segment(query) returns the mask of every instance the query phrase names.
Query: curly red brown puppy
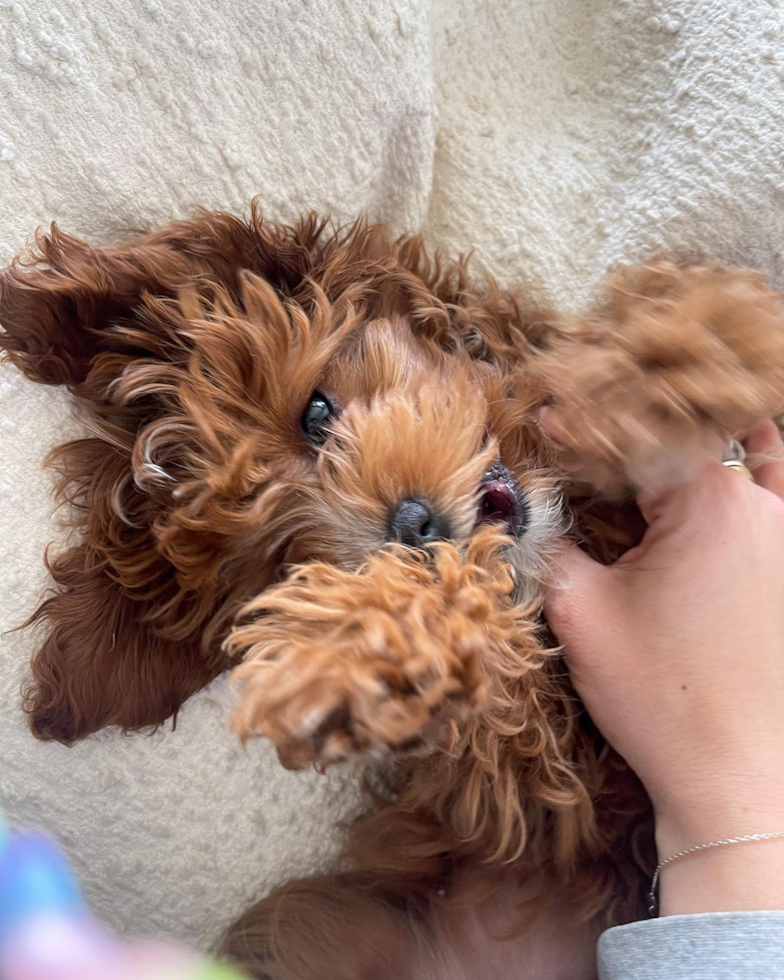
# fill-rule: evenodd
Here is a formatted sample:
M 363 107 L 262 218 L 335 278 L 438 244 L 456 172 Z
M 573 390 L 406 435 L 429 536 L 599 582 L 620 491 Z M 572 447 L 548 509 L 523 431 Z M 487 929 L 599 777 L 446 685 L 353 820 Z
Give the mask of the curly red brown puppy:
M 595 552 L 610 556 L 640 532 L 624 496 L 649 482 L 673 478 L 697 453 L 718 451 L 726 440 L 784 407 L 784 305 L 755 273 L 661 262 L 622 272 L 608 284 L 607 298 L 581 318 L 548 313 L 492 284 L 473 285 L 463 262 L 443 268 L 427 258 L 419 238 L 391 241 L 382 228 L 361 222 L 338 232 L 313 215 L 290 228 L 265 221 L 255 206 L 248 221 L 209 212 L 118 247 L 97 250 L 53 228 L 37 240 L 0 278 L 0 345 L 33 381 L 69 386 L 91 435 L 54 450 L 60 497 L 74 508 L 82 538 L 50 563 L 56 588 L 31 617 L 49 631 L 33 662 L 24 702 L 36 736 L 70 742 L 110 724 L 131 731 L 161 724 L 193 693 L 234 663 L 242 690 L 234 724 L 241 737 L 268 735 L 291 767 L 350 758 L 396 761 L 392 792 L 374 796 L 350 833 L 342 865 L 331 878 L 293 883 L 260 904 L 230 934 L 224 947 L 258 977 L 458 976 L 434 937 L 451 899 L 483 905 L 477 867 L 553 897 L 568 922 L 628 919 L 641 909 L 648 803 L 584 718 L 538 614 L 538 598 L 551 579 L 559 543 L 572 521 Z M 381 964 L 382 943 L 365 942 L 374 929 L 397 952 Z M 544 404 L 552 416 L 545 441 L 535 419 Z M 307 950 L 290 936 L 308 934 Z

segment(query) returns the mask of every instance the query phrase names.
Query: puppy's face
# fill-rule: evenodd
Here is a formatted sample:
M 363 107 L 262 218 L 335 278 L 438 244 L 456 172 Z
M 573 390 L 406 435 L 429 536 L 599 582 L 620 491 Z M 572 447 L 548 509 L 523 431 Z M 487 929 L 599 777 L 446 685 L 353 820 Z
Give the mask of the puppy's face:
M 185 364 L 170 375 L 172 411 L 140 432 L 134 452 L 136 485 L 151 494 L 164 493 L 168 501 L 156 521 L 159 547 L 193 589 L 205 578 L 240 578 L 245 590 L 259 590 L 280 576 L 289 563 L 318 559 L 353 569 L 391 540 L 419 548 L 444 538 L 464 542 L 480 522 L 503 522 L 514 544 L 509 553 L 518 568 L 522 598 L 538 575 L 548 546 L 559 530 L 559 510 L 552 482 L 537 462 L 534 437 L 523 413 L 524 401 L 498 371 L 459 352 L 448 353 L 427 338 L 415 335 L 407 318 L 395 315 L 369 320 L 349 307 L 336 311 L 321 296 L 307 314 L 295 304 L 282 305 L 266 284 L 250 278 L 244 285 L 243 312 L 216 307 L 208 313 L 181 304 L 194 345 Z M 154 390 L 159 399 L 167 382 L 166 370 L 140 365 L 128 368 L 118 383 L 120 397 L 136 401 Z
M 462 354 L 447 354 L 415 335 L 404 319 L 380 319 L 363 326 L 332 359 L 304 404 L 294 407 L 307 448 L 296 493 L 301 502 L 301 523 L 290 539 L 286 560 L 301 561 L 315 557 L 349 567 L 357 567 L 367 555 L 394 540 L 412 547 L 426 547 L 437 540 L 465 541 L 480 523 L 501 522 L 512 539 L 520 570 L 530 576 L 553 529 L 555 493 L 530 448 L 506 437 L 509 424 L 525 425 L 496 372 Z
M 57 590 L 34 614 L 51 625 L 48 637 L 35 659 L 26 705 L 37 735 L 69 741 L 111 724 L 132 730 L 160 723 L 226 666 L 222 642 L 243 605 L 286 574 L 292 562 L 320 560 L 353 570 L 390 540 L 423 547 L 442 537 L 464 542 L 481 521 L 499 521 L 508 528 L 521 599 L 530 593 L 558 527 L 556 496 L 539 463 L 540 439 L 525 419 L 537 399 L 524 372 L 528 341 L 517 300 L 491 286 L 487 295 L 474 295 L 463 263 L 442 267 L 415 238 L 393 243 L 382 229 L 362 221 L 334 233 L 314 214 L 291 226 L 270 224 L 254 206 L 247 221 L 210 212 L 116 247 L 97 250 L 53 227 L 13 266 L 0 274 L 0 345 L 32 381 L 70 386 L 92 436 L 56 449 L 60 499 L 74 505 L 81 537 L 51 564 Z

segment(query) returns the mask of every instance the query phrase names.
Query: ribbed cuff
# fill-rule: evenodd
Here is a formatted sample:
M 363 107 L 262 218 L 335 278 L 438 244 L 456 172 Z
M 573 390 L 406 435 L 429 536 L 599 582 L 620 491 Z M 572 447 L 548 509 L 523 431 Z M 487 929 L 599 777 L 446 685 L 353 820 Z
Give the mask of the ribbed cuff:
M 607 930 L 599 939 L 597 950 L 600 980 L 784 980 L 784 911 L 761 911 L 757 912 L 734 912 L 671 916 L 641 921 Z

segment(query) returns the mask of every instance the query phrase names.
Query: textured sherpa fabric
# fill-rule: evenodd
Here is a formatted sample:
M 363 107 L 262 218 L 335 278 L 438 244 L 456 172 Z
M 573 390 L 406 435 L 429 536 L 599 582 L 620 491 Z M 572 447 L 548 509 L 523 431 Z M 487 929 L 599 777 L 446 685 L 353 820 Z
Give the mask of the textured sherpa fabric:
M 157 226 L 200 205 L 240 211 L 259 192 L 270 215 L 286 219 L 313 207 L 347 218 L 364 209 L 401 230 L 418 229 L 449 251 L 474 247 L 478 261 L 508 283 L 531 280 L 565 303 L 582 302 L 609 264 L 663 247 L 708 252 L 761 267 L 782 284 L 784 229 L 784 11 L 777 0 L 287 0 L 0 0 L 0 262 L 8 260 L 35 226 L 56 219 L 66 229 L 99 244 L 117 240 L 130 229 Z M 336 847 L 335 823 L 357 803 L 352 773 L 292 774 L 283 771 L 263 744 L 242 752 L 225 729 L 232 697 L 223 678 L 185 706 L 176 729 L 128 739 L 108 731 L 71 749 L 33 741 L 20 714 L 18 690 L 36 639 L 26 632 L 0 638 L 0 803 L 15 823 L 46 825 L 65 844 L 96 913 L 124 932 L 160 931 L 206 947 L 235 915 L 285 877 L 324 865 Z M 41 557 L 47 543 L 65 536 L 50 512 L 50 476 L 40 469 L 47 448 L 75 431 L 64 393 L 30 385 L 7 366 L 0 373 L 0 602 L 4 629 L 21 622 L 47 584 Z

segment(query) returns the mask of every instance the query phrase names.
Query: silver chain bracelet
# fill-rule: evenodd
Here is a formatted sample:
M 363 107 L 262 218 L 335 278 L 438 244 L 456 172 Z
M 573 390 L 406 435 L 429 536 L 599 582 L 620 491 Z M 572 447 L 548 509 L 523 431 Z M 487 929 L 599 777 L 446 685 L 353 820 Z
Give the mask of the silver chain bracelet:
M 737 843 L 767 840 L 778 838 L 784 838 L 784 831 L 780 832 L 756 834 L 742 836 L 696 845 L 686 849 L 671 856 L 658 864 L 653 875 L 649 896 L 649 912 L 652 916 L 656 914 L 657 906 L 656 891 L 661 871 L 664 867 L 677 860 L 693 853 L 712 848 L 722 847 Z

